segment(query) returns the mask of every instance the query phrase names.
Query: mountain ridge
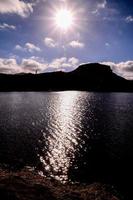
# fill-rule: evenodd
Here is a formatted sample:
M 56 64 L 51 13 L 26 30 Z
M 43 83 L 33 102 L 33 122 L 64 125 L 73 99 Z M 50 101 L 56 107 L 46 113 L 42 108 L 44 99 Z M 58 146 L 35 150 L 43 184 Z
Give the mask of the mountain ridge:
M 133 92 L 133 81 L 129 80 L 127 80 L 117 75 L 112 71 L 110 66 L 105 65 L 97 63 L 92 63 L 88 64 L 85 64 L 81 65 L 76 69 L 70 72 L 65 72 L 59 71 L 55 72 L 51 72 L 36 74 L 30 74 L 32 73 L 25 74 L 25 73 L 10 75 L 12 74 L 0 74 L 0 91 L 52 91 L 73 90 L 93 91 L 102 92 L 116 92 L 114 91 L 123 92 Z

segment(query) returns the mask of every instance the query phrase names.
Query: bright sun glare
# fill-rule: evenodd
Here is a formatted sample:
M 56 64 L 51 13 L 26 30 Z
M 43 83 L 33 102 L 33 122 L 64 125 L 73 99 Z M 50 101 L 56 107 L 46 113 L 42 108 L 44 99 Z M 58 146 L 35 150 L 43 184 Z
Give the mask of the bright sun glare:
M 73 23 L 74 23 L 74 19 L 73 14 L 70 10 L 66 9 L 62 9 L 58 11 L 57 12 L 55 18 L 56 25 L 61 29 L 66 31 L 67 30 L 72 27 Z

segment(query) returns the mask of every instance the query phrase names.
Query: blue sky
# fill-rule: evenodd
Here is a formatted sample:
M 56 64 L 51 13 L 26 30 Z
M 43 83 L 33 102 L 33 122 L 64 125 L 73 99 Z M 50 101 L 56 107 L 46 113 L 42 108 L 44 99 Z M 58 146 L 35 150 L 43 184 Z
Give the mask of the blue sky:
M 75 69 L 79 64 L 91 62 L 101 62 L 108 63 L 116 73 L 125 77 L 125 78 L 132 79 L 133 75 L 133 23 L 133 1 L 116 0 L 24 0 L 0 0 L 0 72 L 3 73 L 33 72 L 34 73 L 36 69 L 40 72 L 63 70 L 64 71 L 69 71 Z M 57 12 L 59 12 L 60 8 L 66 8 L 74 14 L 74 18 L 75 20 L 72 26 L 65 32 L 56 26 L 54 18 Z

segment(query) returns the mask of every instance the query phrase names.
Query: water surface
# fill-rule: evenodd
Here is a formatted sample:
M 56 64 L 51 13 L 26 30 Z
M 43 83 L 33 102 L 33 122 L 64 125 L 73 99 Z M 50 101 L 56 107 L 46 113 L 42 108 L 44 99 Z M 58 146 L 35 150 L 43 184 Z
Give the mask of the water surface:
M 20 92 L 0 93 L 0 159 L 1 167 L 8 167 L 12 169 L 20 169 L 27 165 L 37 169 L 47 176 L 53 177 L 61 181 L 66 181 L 90 183 L 92 182 L 99 181 L 115 185 L 122 190 L 128 191 L 128 194 L 133 187 L 128 183 L 133 177 L 133 166 L 132 162 L 133 158 L 133 94 L 129 93 L 95 93 L 72 91 L 67 91 L 65 92 Z

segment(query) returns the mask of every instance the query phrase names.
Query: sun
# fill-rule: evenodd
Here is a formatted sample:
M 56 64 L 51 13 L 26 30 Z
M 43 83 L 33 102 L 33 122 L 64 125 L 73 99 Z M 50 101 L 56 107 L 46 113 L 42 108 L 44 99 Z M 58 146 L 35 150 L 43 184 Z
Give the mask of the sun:
M 72 11 L 71 11 L 67 9 L 61 9 L 59 10 L 58 10 L 55 16 L 55 20 L 56 26 L 65 31 L 66 31 L 72 27 L 74 23 L 74 17 Z

